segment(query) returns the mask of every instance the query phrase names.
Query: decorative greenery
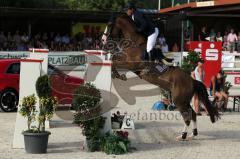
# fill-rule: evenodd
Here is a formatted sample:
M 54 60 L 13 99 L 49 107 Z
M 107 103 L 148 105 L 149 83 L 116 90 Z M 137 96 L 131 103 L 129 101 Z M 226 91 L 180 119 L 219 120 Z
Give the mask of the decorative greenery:
M 99 103 L 101 98 L 101 94 L 99 90 L 93 85 L 89 83 L 87 83 L 85 84 L 80 86 L 75 92 L 73 98 L 73 102 L 72 104 L 74 109 L 78 112 L 75 116 L 75 122 L 80 121 L 82 121 L 97 117 L 98 115 L 99 117 L 100 108 L 101 110 Z
M 118 131 L 117 132 L 113 134 L 109 134 L 109 133 L 105 135 L 105 136 L 101 138 L 101 150 L 105 152 L 107 154 L 116 154 L 114 155 L 124 154 L 128 152 L 129 152 L 130 146 L 130 142 L 128 138 L 128 132 Z
M 42 97 L 46 97 L 46 98 L 51 96 L 51 88 L 50 81 L 48 75 L 46 75 L 39 77 L 37 80 L 36 85 L 36 89 L 37 93 L 40 98 Z
M 36 98 L 34 94 L 23 98 L 22 103 L 20 107 L 20 111 L 19 112 L 23 117 L 27 117 L 27 121 L 28 131 L 30 131 L 32 122 L 36 121 L 35 120 L 36 112 L 36 105 L 35 107 L 36 102 Z
M 82 85 L 75 91 L 73 98 L 73 107 L 75 108 L 76 112 L 74 116 L 74 123 L 78 124 L 82 129 L 83 136 L 87 136 L 86 137 L 88 143 L 88 147 L 89 151 L 95 151 L 99 150 L 99 146 L 100 138 L 101 134 L 100 131 L 103 127 L 105 123 L 105 118 L 101 116 L 100 115 L 101 108 L 99 104 L 101 98 L 101 94 L 99 90 L 93 85 L 91 83 L 87 83 Z
M 197 62 L 201 59 L 199 55 L 200 54 L 194 51 L 190 51 L 187 56 L 187 57 L 183 59 L 182 68 L 182 69 L 188 73 L 188 74 L 192 74 L 191 73 L 195 68 L 197 66 Z
M 57 99 L 52 97 L 41 97 L 40 100 L 40 108 L 38 117 L 39 127 L 38 125 L 38 130 L 45 131 L 45 122 L 46 120 L 50 120 L 53 116 L 55 108 L 55 107 L 57 104 Z
M 46 120 L 50 120 L 53 116 L 54 110 L 56 109 L 54 109 L 57 104 L 57 100 L 56 98 L 51 96 L 51 87 L 49 77 L 46 75 L 42 76 L 41 76 L 37 79 L 36 86 L 36 90 L 39 97 L 39 105 L 40 103 L 39 110 L 38 121 L 39 123 L 37 129 L 39 131 L 45 131 L 45 122 Z

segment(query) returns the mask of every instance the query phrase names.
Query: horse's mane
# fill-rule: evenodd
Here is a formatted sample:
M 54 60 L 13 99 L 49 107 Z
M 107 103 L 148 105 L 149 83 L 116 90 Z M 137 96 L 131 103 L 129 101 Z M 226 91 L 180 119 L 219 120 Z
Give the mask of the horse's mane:
M 128 35 L 130 35 L 132 40 L 135 39 L 135 41 L 138 41 L 139 45 L 145 43 L 145 42 L 144 38 L 145 39 L 144 35 L 143 35 L 138 32 L 137 31 L 137 27 L 133 20 L 126 14 L 123 14 L 119 15 L 116 19 L 116 21 L 120 21 L 124 22 L 124 27 L 123 25 L 121 29 L 126 30 L 131 30 L 130 34 Z M 137 34 L 132 34 L 132 30 L 135 33 Z M 139 40 L 142 39 L 144 40 Z
M 137 28 L 135 24 L 131 18 L 126 14 L 121 14 L 121 15 L 116 18 L 119 19 L 117 18 L 125 20 L 134 28 L 135 31 Z

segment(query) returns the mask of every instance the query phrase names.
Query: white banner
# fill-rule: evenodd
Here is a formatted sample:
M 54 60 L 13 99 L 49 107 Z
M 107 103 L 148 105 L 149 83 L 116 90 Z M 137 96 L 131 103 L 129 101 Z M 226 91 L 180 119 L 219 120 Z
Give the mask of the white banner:
M 49 60 L 48 58 L 49 63 L 55 66 L 85 66 L 86 62 L 85 53 L 83 52 L 49 52 Z M 30 52 L 26 51 L 1 51 L 0 54 L 0 59 L 5 58 L 24 58 L 29 57 Z

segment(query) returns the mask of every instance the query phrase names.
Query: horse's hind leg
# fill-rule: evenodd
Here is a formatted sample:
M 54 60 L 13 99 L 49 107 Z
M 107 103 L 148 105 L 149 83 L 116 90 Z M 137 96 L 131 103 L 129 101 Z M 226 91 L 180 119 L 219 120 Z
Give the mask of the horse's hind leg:
M 187 109 L 181 109 L 181 106 L 180 108 L 179 106 L 180 109 L 181 110 L 179 110 L 183 118 L 185 124 L 182 132 L 182 135 L 181 135 L 176 138 L 178 141 L 181 140 L 186 140 L 187 138 L 187 131 L 190 124 L 191 123 L 192 111 L 190 104 L 189 103 Z
M 193 122 L 193 128 L 192 133 L 189 137 L 189 139 L 192 139 L 198 135 L 197 124 L 197 117 L 196 113 L 192 108 L 191 106 L 191 119 Z

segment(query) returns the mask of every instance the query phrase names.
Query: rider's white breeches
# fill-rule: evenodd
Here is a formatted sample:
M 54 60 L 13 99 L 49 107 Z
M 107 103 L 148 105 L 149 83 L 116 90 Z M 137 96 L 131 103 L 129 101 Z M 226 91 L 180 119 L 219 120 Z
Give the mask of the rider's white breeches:
M 158 28 L 155 28 L 155 32 L 149 36 L 148 35 L 147 46 L 147 52 L 149 53 L 155 46 L 156 42 L 159 32 Z

